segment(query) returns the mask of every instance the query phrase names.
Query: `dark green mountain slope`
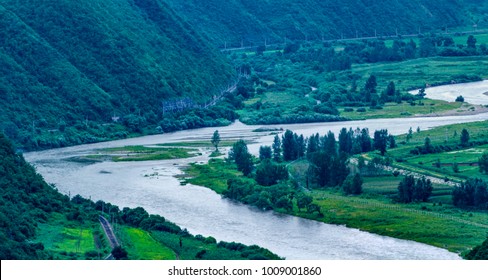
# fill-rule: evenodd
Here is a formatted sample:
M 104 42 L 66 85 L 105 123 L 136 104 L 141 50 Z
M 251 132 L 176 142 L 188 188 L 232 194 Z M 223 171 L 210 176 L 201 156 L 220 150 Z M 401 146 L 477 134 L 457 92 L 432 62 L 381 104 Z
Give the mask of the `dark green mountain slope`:
M 292 39 L 337 39 L 341 37 L 356 37 L 356 30 L 359 36 L 373 36 L 376 29 L 378 35 L 389 35 L 398 33 L 416 33 L 420 27 L 422 32 L 439 29 L 446 27 L 455 27 L 470 24 L 470 20 L 466 15 L 462 0 L 350 0 L 341 1 L 329 0 L 305 0 L 301 1 L 287 0 L 268 0 L 264 1 L 244 0 L 209 0 L 205 1 L 191 0 L 168 0 L 174 9 L 186 17 L 188 21 L 198 25 L 201 31 L 208 34 L 214 41 L 216 45 L 223 45 L 226 40 L 230 44 L 238 44 L 242 41 L 247 45 L 251 42 L 258 44 L 263 44 L 266 37 L 268 42 L 278 40 L 282 42 L 285 37 Z
M 37 136 L 31 134 L 40 128 L 45 130 L 71 127 L 77 124 L 86 124 L 86 120 L 101 123 L 110 122 L 113 115 L 124 117 L 132 114 L 155 123 L 161 111 L 161 101 L 190 97 L 196 102 L 203 102 L 208 100 L 233 78 L 233 70 L 216 50 L 190 26 L 184 22 L 161 0 L 91 0 L 81 1 L 59 0 L 0 0 L 0 107 L 0 130 L 22 143 Z
M 66 209 L 69 202 L 68 198 L 63 196 L 43 181 L 42 177 L 36 173 L 33 167 L 26 163 L 22 156 L 16 154 L 10 142 L 0 133 L 0 188 L 1 192 L 0 199 L 0 259 L 31 259 L 46 258 L 43 245 L 39 243 L 31 242 L 36 235 L 36 227 L 38 223 L 46 222 L 51 213 L 58 212 Z

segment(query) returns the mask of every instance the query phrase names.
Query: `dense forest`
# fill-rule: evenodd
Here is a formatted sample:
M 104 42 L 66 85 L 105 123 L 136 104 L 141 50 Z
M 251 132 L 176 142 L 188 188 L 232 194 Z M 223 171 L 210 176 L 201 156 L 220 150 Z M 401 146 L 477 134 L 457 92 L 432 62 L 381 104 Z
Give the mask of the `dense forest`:
M 220 0 L 198 1 L 169 0 L 168 3 L 178 12 L 211 38 L 215 44 L 224 47 L 225 43 L 233 47 L 240 46 L 241 40 L 244 45 L 255 44 L 264 44 L 265 39 L 269 43 L 282 43 L 285 38 L 296 40 L 353 38 L 357 36 L 366 37 L 377 35 L 384 36 L 399 34 L 413 34 L 419 31 L 426 32 L 462 26 L 472 26 L 473 22 L 477 22 L 479 26 L 486 25 L 483 15 L 484 7 L 477 5 L 475 9 L 461 0 L 452 1 L 432 0 L 398 1 L 380 1 L 362 0 L 332 1 L 310 0 L 302 1 L 280 0 L 257 1 L 241 0 L 226 1 Z M 469 13 L 466 7 L 470 7 Z
M 90 0 L 81 2 L 71 1 L 20 1 L 1 0 L 0 8 L 0 96 L 0 130 L 28 149 L 45 148 L 124 137 L 128 133 L 138 132 L 129 127 L 156 123 L 161 118 L 163 102 L 177 102 L 189 97 L 190 104 L 199 105 L 209 101 L 237 77 L 235 72 L 222 55 L 187 23 L 183 21 L 161 0 L 113 1 Z

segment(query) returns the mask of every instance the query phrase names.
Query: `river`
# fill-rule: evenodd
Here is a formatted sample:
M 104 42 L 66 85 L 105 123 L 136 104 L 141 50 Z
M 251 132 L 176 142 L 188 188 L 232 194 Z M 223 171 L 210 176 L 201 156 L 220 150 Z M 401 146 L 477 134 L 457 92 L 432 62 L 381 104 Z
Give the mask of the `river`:
M 434 99 L 442 100 L 450 102 L 454 102 L 458 96 L 463 96 L 465 101 L 466 102 L 475 105 L 488 105 L 488 79 L 483 81 L 469 83 L 453 84 L 441 86 L 426 88 L 425 92 L 427 98 Z M 418 89 L 410 92 L 412 94 L 418 93 Z
M 205 162 L 208 158 L 209 151 L 202 150 L 203 154 L 194 158 L 163 161 L 133 162 L 106 162 L 90 164 L 77 163 L 65 160 L 71 157 L 92 154 L 95 149 L 133 145 L 146 145 L 196 140 L 210 140 L 215 128 L 200 129 L 86 145 L 29 153 L 24 155 L 27 160 L 35 165 L 38 171 L 49 182 L 55 184 L 60 192 L 72 195 L 78 194 L 96 200 L 103 200 L 124 207 L 143 207 L 150 213 L 159 214 L 194 233 L 214 237 L 218 240 L 234 241 L 246 244 L 255 244 L 267 248 L 288 259 L 431 259 L 459 259 L 459 256 L 446 250 L 415 242 L 380 236 L 341 226 L 326 224 L 286 215 L 263 211 L 225 199 L 207 188 L 191 185 L 181 186 L 175 175 L 181 174 L 180 167 L 193 162 Z M 267 126 L 288 129 L 307 136 L 318 132 L 322 134 L 330 130 L 337 134 L 342 127 L 368 127 L 370 131 L 386 128 L 393 134 L 406 133 L 410 127 L 424 130 L 443 125 L 488 120 L 488 113 L 470 116 L 393 119 L 381 119 L 347 122 L 282 125 Z M 260 145 L 270 145 L 274 136 L 267 132 L 252 132 L 256 128 L 265 126 L 249 126 L 237 122 L 230 126 L 218 128 L 222 139 L 246 139 L 254 141 L 249 147 L 251 152 L 257 153 Z

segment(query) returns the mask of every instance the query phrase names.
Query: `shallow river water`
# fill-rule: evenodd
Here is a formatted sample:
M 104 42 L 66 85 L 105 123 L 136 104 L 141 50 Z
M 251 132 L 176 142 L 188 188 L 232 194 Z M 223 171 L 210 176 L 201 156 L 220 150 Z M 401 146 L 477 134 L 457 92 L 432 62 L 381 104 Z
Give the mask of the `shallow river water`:
M 106 162 L 91 164 L 84 164 L 67 161 L 68 158 L 92 153 L 95 149 L 133 145 L 145 145 L 195 140 L 209 140 L 215 128 L 205 128 L 194 130 L 72 147 L 24 154 L 26 159 L 32 163 L 48 182 L 54 183 L 62 193 L 73 195 L 78 194 L 95 200 L 103 200 L 124 207 L 144 207 L 148 212 L 161 215 L 193 233 L 214 237 L 219 240 L 233 241 L 261 246 L 289 259 L 459 259 L 459 256 L 446 250 L 415 242 L 380 236 L 341 226 L 326 224 L 295 217 L 263 211 L 224 199 L 209 189 L 191 185 L 181 186 L 175 175 L 181 174 L 180 167 L 192 162 L 203 162 L 207 160 L 209 151 L 204 150 L 202 155 L 194 158 L 163 161 L 139 162 Z M 406 133 L 410 127 L 419 127 L 423 130 L 446 124 L 470 122 L 488 119 L 488 113 L 473 116 L 439 117 L 396 119 L 383 119 L 348 122 L 286 125 L 269 126 L 289 129 L 306 136 L 319 132 L 323 134 L 329 130 L 337 134 L 342 127 L 368 127 L 370 131 L 386 128 L 393 134 Z M 260 126 L 248 126 L 237 122 L 231 126 L 218 128 L 222 139 L 233 139 L 244 138 L 254 141 L 249 147 L 251 152 L 256 153 L 260 145 L 270 145 L 274 136 L 267 133 L 251 132 Z

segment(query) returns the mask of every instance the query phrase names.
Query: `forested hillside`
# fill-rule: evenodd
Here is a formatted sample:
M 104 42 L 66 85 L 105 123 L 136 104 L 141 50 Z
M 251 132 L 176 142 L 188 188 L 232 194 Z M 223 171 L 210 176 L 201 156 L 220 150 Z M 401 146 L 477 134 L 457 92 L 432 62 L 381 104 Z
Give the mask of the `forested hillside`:
M 126 207 L 121 209 L 117 206 L 101 201 L 94 202 L 77 195 L 71 198 L 58 192 L 54 187 L 46 183 L 30 164 L 26 162 L 21 154 L 17 154 L 12 144 L 4 135 L 0 133 L 0 260 L 21 259 L 103 259 L 109 254 L 111 249 L 99 223 L 99 216 L 102 215 L 116 222 L 119 229 L 116 233 L 118 239 L 123 241 L 124 258 L 135 259 L 175 259 L 178 253 L 180 259 L 279 259 L 279 257 L 268 250 L 254 245 L 250 246 L 232 242 L 217 242 L 214 237 L 193 236 L 186 230 L 158 215 L 151 215 L 140 207 L 132 209 Z M 149 246 L 141 246 L 146 243 L 150 242 Z
M 0 129 L 17 142 L 30 149 L 51 147 L 116 138 L 114 134 L 125 129 L 117 126 L 95 127 L 100 124 L 112 122 L 113 116 L 127 127 L 157 122 L 162 112 L 161 105 L 163 101 L 182 99 L 188 97 L 197 104 L 208 101 L 235 77 L 234 71 L 220 54 L 188 24 L 183 21 L 162 0 L 92 0 L 80 1 L 58 0 L 0 0 L 0 107 Z M 57 137 L 58 144 L 46 143 L 54 141 L 44 135 L 47 130 L 52 133 L 65 132 Z
M 206 1 L 190 0 L 167 0 L 174 9 L 185 17 L 190 22 L 198 25 L 199 30 L 209 35 L 216 45 L 223 46 L 227 40 L 227 45 L 238 44 L 242 41 L 245 45 L 253 44 L 264 44 L 265 37 L 270 42 L 283 41 L 285 37 L 298 40 L 313 39 L 337 39 L 343 37 L 348 38 L 355 37 L 374 36 L 376 30 L 378 36 L 382 35 L 405 34 L 417 33 L 420 27 L 421 32 L 463 26 L 472 25 L 471 19 L 483 11 L 466 12 L 463 0 L 448 1 L 444 0 L 424 0 L 402 1 L 372 0 L 349 0 L 343 1 L 325 0 L 306 0 L 302 1 L 282 0 L 255 1 L 249 0 L 210 0 Z
M 0 188 L 1 192 L 0 201 L 0 259 L 31 259 L 46 258 L 43 245 L 32 241 L 36 235 L 36 227 L 38 223 L 46 222 L 48 218 L 52 213 L 66 210 L 69 199 L 59 193 L 54 189 L 43 181 L 42 177 L 36 173 L 34 169 L 24 160 L 22 156 L 16 154 L 10 142 L 0 133 Z

